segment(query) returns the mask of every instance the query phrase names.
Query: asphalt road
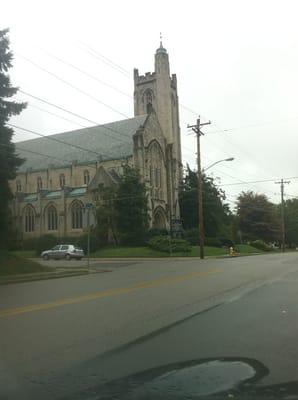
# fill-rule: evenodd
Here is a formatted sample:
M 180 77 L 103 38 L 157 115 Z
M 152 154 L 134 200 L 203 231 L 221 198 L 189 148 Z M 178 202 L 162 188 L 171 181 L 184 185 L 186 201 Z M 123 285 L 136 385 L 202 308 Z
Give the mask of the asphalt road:
M 114 264 L 113 272 L 4 286 L 0 287 L 0 399 L 189 399 L 201 399 L 210 394 L 212 398 L 270 398 L 298 399 L 298 254 L 268 255 L 229 259 L 199 260 L 191 259 L 130 262 Z

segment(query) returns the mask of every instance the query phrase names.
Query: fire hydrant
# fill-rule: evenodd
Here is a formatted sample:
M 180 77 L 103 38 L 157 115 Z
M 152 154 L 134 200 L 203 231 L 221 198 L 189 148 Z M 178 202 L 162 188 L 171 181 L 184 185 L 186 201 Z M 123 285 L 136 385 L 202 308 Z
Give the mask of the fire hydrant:
M 231 256 L 235 256 L 235 251 L 233 247 L 231 246 L 229 249 L 229 255 Z

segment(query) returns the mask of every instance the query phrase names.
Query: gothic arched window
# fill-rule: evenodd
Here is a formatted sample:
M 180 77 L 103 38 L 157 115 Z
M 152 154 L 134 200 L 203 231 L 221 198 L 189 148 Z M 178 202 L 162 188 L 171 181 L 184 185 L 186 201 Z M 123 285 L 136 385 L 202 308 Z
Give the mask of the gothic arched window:
M 39 176 L 37 179 L 37 191 L 42 189 L 42 178 Z
M 77 202 L 74 202 L 71 208 L 71 215 L 72 225 L 72 229 L 82 229 L 83 213 L 82 204 L 76 201 Z
M 148 113 L 150 113 L 152 109 L 153 99 L 153 95 L 152 91 L 148 89 L 148 91 L 147 89 L 144 95 L 144 100 L 146 107 L 147 114 Z
M 85 170 L 84 173 L 84 184 L 87 185 L 89 184 L 90 179 L 90 175 L 88 170 Z
M 55 206 L 52 205 L 48 207 L 47 212 L 47 222 L 48 230 L 57 230 L 58 226 L 58 220 L 57 211 L 55 207 Z
M 16 182 L 16 190 L 17 192 L 21 192 L 22 188 L 20 179 L 19 181 L 18 179 Z
M 151 105 L 153 101 L 152 97 L 152 93 L 149 89 L 146 93 L 146 104 L 151 103 Z
M 65 185 L 65 176 L 64 174 L 60 174 L 59 179 L 60 186 L 62 189 Z
M 165 169 L 163 161 L 163 154 L 162 150 L 160 146 L 157 142 L 152 142 L 149 147 L 148 152 L 148 162 L 147 166 L 148 170 L 148 176 L 151 188 L 151 194 L 156 198 L 163 199 L 163 185 L 165 181 Z
M 24 224 L 25 232 L 33 232 L 35 228 L 35 214 L 34 210 L 32 206 L 28 205 L 25 210 L 24 215 L 25 219 Z

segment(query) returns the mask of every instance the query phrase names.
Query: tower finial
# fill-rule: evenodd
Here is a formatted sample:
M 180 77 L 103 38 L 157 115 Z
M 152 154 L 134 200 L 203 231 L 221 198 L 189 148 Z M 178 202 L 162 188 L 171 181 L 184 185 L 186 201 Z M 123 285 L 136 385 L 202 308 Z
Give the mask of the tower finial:
M 156 54 L 167 54 L 167 52 L 165 48 L 163 47 L 162 38 L 163 40 L 162 34 L 160 31 L 160 45 L 158 49 L 156 50 Z

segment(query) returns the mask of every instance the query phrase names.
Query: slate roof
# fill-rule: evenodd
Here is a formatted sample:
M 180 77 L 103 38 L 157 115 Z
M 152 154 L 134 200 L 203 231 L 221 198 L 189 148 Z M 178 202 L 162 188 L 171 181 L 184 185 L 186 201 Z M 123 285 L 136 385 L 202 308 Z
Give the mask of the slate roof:
M 38 170 L 69 165 L 74 161 L 83 164 L 97 160 L 120 159 L 132 155 L 133 151 L 133 142 L 132 138 L 138 128 L 146 122 L 147 114 L 129 119 L 114 122 L 102 125 L 52 135 L 48 137 L 43 137 L 15 143 L 18 155 L 26 160 L 17 172 L 25 172 L 27 169 Z
M 24 202 L 28 202 L 37 201 L 37 193 L 32 193 L 34 194 L 30 194 L 26 196 L 23 200 Z
M 87 188 L 85 187 L 79 187 L 81 188 L 76 188 L 74 189 L 70 192 L 69 192 L 68 196 L 73 197 L 81 196 L 85 194 L 87 192 Z
M 54 199 L 61 198 L 62 194 L 62 191 L 60 190 L 58 191 L 49 191 L 45 196 L 45 198 L 50 199 Z

